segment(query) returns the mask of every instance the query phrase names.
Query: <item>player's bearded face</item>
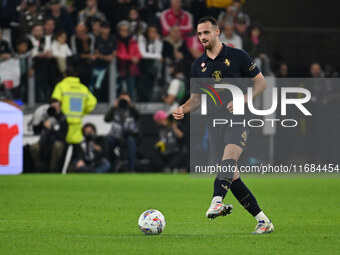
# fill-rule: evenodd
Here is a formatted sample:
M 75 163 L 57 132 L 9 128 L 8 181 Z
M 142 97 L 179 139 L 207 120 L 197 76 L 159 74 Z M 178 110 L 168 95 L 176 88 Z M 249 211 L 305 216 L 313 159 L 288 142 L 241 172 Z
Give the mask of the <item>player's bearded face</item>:
M 202 44 L 206 49 L 210 49 L 214 46 L 216 42 L 216 38 L 218 37 L 218 34 L 215 27 L 215 30 L 213 25 L 212 27 L 212 24 L 208 22 L 197 25 L 198 26 L 197 31 L 200 41 Z

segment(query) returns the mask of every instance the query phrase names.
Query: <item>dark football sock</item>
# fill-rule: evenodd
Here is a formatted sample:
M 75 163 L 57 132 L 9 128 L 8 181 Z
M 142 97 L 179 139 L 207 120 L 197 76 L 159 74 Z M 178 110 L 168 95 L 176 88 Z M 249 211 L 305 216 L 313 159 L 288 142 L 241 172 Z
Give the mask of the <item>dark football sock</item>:
M 215 179 L 214 184 L 214 190 L 213 197 L 220 196 L 223 198 L 226 196 L 228 190 L 231 186 L 232 182 L 233 172 L 231 171 L 224 172 L 220 171 Z M 226 159 L 228 160 L 223 160 L 221 163 L 221 168 L 227 169 L 236 168 L 237 163 L 236 161 L 231 159 Z
M 230 188 L 232 192 L 235 197 L 239 202 L 251 215 L 255 217 L 257 214 L 261 212 L 261 210 L 254 196 L 240 178 L 236 179 L 238 180 L 233 181 L 231 186 Z

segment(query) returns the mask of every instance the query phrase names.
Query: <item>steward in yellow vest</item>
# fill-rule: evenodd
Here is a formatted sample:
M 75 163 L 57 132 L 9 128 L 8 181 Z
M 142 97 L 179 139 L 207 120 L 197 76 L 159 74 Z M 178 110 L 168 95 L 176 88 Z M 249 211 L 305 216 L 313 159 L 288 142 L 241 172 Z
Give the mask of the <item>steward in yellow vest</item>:
M 66 71 L 67 78 L 65 78 L 55 86 L 54 90 L 51 97 L 57 100 L 61 103 L 61 109 L 66 117 L 68 125 L 69 125 L 68 130 L 66 137 L 66 142 L 70 144 L 79 144 L 83 140 L 82 127 L 82 120 L 83 116 L 91 112 L 95 107 L 97 103 L 97 100 L 87 87 L 81 83 L 79 78 L 76 75 L 74 68 L 68 67 Z

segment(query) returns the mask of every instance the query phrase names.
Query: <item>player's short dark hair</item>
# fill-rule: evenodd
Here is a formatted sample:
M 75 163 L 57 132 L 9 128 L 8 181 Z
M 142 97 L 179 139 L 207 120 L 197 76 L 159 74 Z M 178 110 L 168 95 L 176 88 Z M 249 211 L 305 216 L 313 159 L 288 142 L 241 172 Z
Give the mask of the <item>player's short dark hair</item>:
M 218 21 L 214 18 L 210 16 L 207 16 L 203 17 L 198 20 L 198 24 L 200 24 L 204 23 L 209 22 L 214 26 L 218 26 Z

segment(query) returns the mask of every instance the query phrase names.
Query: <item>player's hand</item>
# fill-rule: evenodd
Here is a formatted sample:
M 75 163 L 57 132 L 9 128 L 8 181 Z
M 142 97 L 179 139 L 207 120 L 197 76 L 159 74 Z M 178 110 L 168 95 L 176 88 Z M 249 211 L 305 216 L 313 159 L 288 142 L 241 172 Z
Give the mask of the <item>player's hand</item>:
M 233 101 L 232 101 L 228 103 L 227 108 L 231 114 L 232 112 L 233 114 Z
M 179 107 L 172 112 L 172 116 L 177 120 L 185 118 L 184 117 L 184 111 L 182 106 Z

